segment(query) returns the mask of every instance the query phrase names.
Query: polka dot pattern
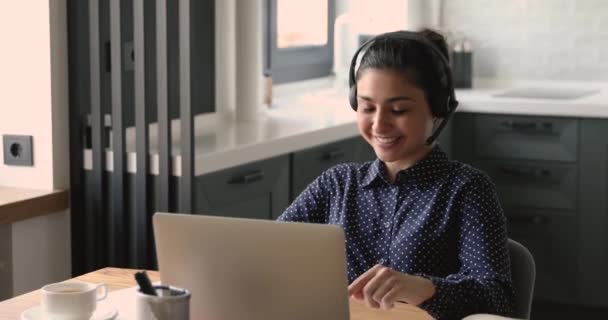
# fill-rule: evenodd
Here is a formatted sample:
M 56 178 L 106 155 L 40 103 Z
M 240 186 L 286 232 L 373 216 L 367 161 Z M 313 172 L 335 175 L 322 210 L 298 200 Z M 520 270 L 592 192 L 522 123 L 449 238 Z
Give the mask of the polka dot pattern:
M 364 164 L 340 164 L 326 171 L 308 186 L 277 220 L 333 224 L 341 226 L 345 232 L 348 275 L 349 283 L 377 263 L 402 272 L 426 277 L 434 283 L 437 293 L 419 306 L 438 319 L 461 318 L 472 313 L 488 313 L 510 315 L 512 311 L 513 292 L 507 242 L 506 221 L 493 184 L 485 174 L 466 164 L 449 160 L 444 152 L 437 146 L 423 159 L 410 168 L 400 171 L 394 183 L 388 183 L 385 164 L 378 159 Z

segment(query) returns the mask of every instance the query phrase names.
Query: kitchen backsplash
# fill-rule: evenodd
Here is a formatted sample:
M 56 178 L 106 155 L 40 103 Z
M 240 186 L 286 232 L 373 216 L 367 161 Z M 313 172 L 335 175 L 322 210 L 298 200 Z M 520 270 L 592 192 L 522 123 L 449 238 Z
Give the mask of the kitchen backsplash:
M 539 79 L 594 80 L 608 81 L 608 0 L 511 0 L 507 1 L 485 0 L 445 0 L 444 22 L 446 30 L 459 31 L 471 39 L 474 51 L 474 77 L 493 77 Z

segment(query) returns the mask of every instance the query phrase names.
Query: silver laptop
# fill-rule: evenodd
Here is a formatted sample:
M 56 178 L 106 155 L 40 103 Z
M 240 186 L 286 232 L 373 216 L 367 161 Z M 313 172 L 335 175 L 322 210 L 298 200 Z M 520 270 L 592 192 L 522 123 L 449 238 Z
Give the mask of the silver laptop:
M 192 296 L 190 301 L 191 319 L 222 320 L 296 320 L 300 319 L 313 320 L 349 320 L 344 232 L 337 226 L 300 223 L 282 223 L 271 221 L 192 215 L 156 213 L 153 218 L 156 249 L 162 283 L 185 288 L 191 291 Z

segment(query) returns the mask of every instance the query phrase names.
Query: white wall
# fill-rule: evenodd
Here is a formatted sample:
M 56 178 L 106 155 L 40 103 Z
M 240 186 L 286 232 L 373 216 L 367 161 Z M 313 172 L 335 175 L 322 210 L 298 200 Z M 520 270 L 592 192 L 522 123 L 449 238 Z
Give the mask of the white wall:
M 34 167 L 17 167 L 0 164 L 0 185 L 20 187 L 49 189 L 53 187 L 52 137 L 51 78 L 49 5 L 48 1 L 35 0 L 37 1 L 0 1 L 0 38 L 3 44 L 0 53 L 0 110 L 0 134 L 25 134 L 33 136 L 34 153 Z M 0 144 L 0 155 L 3 149 Z
M 473 40 L 474 52 L 474 76 L 539 79 L 596 80 L 608 81 L 608 15 L 608 0 L 514 0 L 506 1 L 484 0 L 444 0 L 445 4 L 444 18 L 446 29 L 454 31 L 461 31 Z
M 32 0 L 28 1 L 0 1 L 0 39 L 2 43 L 0 54 L 0 134 L 21 134 L 33 136 L 34 167 L 5 166 L 0 160 L 0 185 L 5 186 L 48 190 L 55 189 L 66 189 L 69 185 L 68 139 L 67 35 L 66 0 Z M 9 228 L 0 229 L 4 233 L 12 232 L 12 264 L 14 293 L 17 294 L 37 288 L 45 283 L 61 280 L 70 276 L 70 232 L 69 213 L 67 211 L 15 223 Z M 4 151 L 0 143 L 0 155 Z

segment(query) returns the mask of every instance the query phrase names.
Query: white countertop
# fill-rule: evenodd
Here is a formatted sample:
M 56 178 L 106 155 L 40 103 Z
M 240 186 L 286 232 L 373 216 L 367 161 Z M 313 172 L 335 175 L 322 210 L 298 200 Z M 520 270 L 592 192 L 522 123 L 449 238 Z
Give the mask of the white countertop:
M 266 113 L 251 121 L 238 121 L 232 118 L 219 115 L 203 115 L 195 117 L 195 175 L 200 175 L 255 161 L 264 159 L 356 136 L 358 132 L 356 126 L 356 113 L 348 106 L 347 89 L 336 90 L 326 81 L 316 81 L 314 86 L 296 85 L 279 89 L 272 108 L 268 109 Z M 592 118 L 608 118 L 608 83 L 571 81 L 516 81 L 476 80 L 473 89 L 460 89 L 456 91 L 456 96 L 460 103 L 457 112 L 530 115 L 537 116 Z M 540 88 L 566 92 L 570 90 L 592 90 L 596 92 L 580 98 L 559 100 L 554 99 L 510 98 L 494 96 L 514 88 Z M 179 121 L 175 120 L 172 125 L 173 159 L 173 175 L 181 176 L 181 162 L 179 148 Z M 126 133 L 127 163 L 127 172 L 136 173 L 136 163 L 134 131 L 131 127 Z M 150 172 L 158 175 L 158 163 L 156 137 L 156 125 L 150 125 Z M 92 169 L 92 152 L 88 148 L 84 153 L 84 169 Z M 106 151 L 106 170 L 112 171 L 112 151 Z

